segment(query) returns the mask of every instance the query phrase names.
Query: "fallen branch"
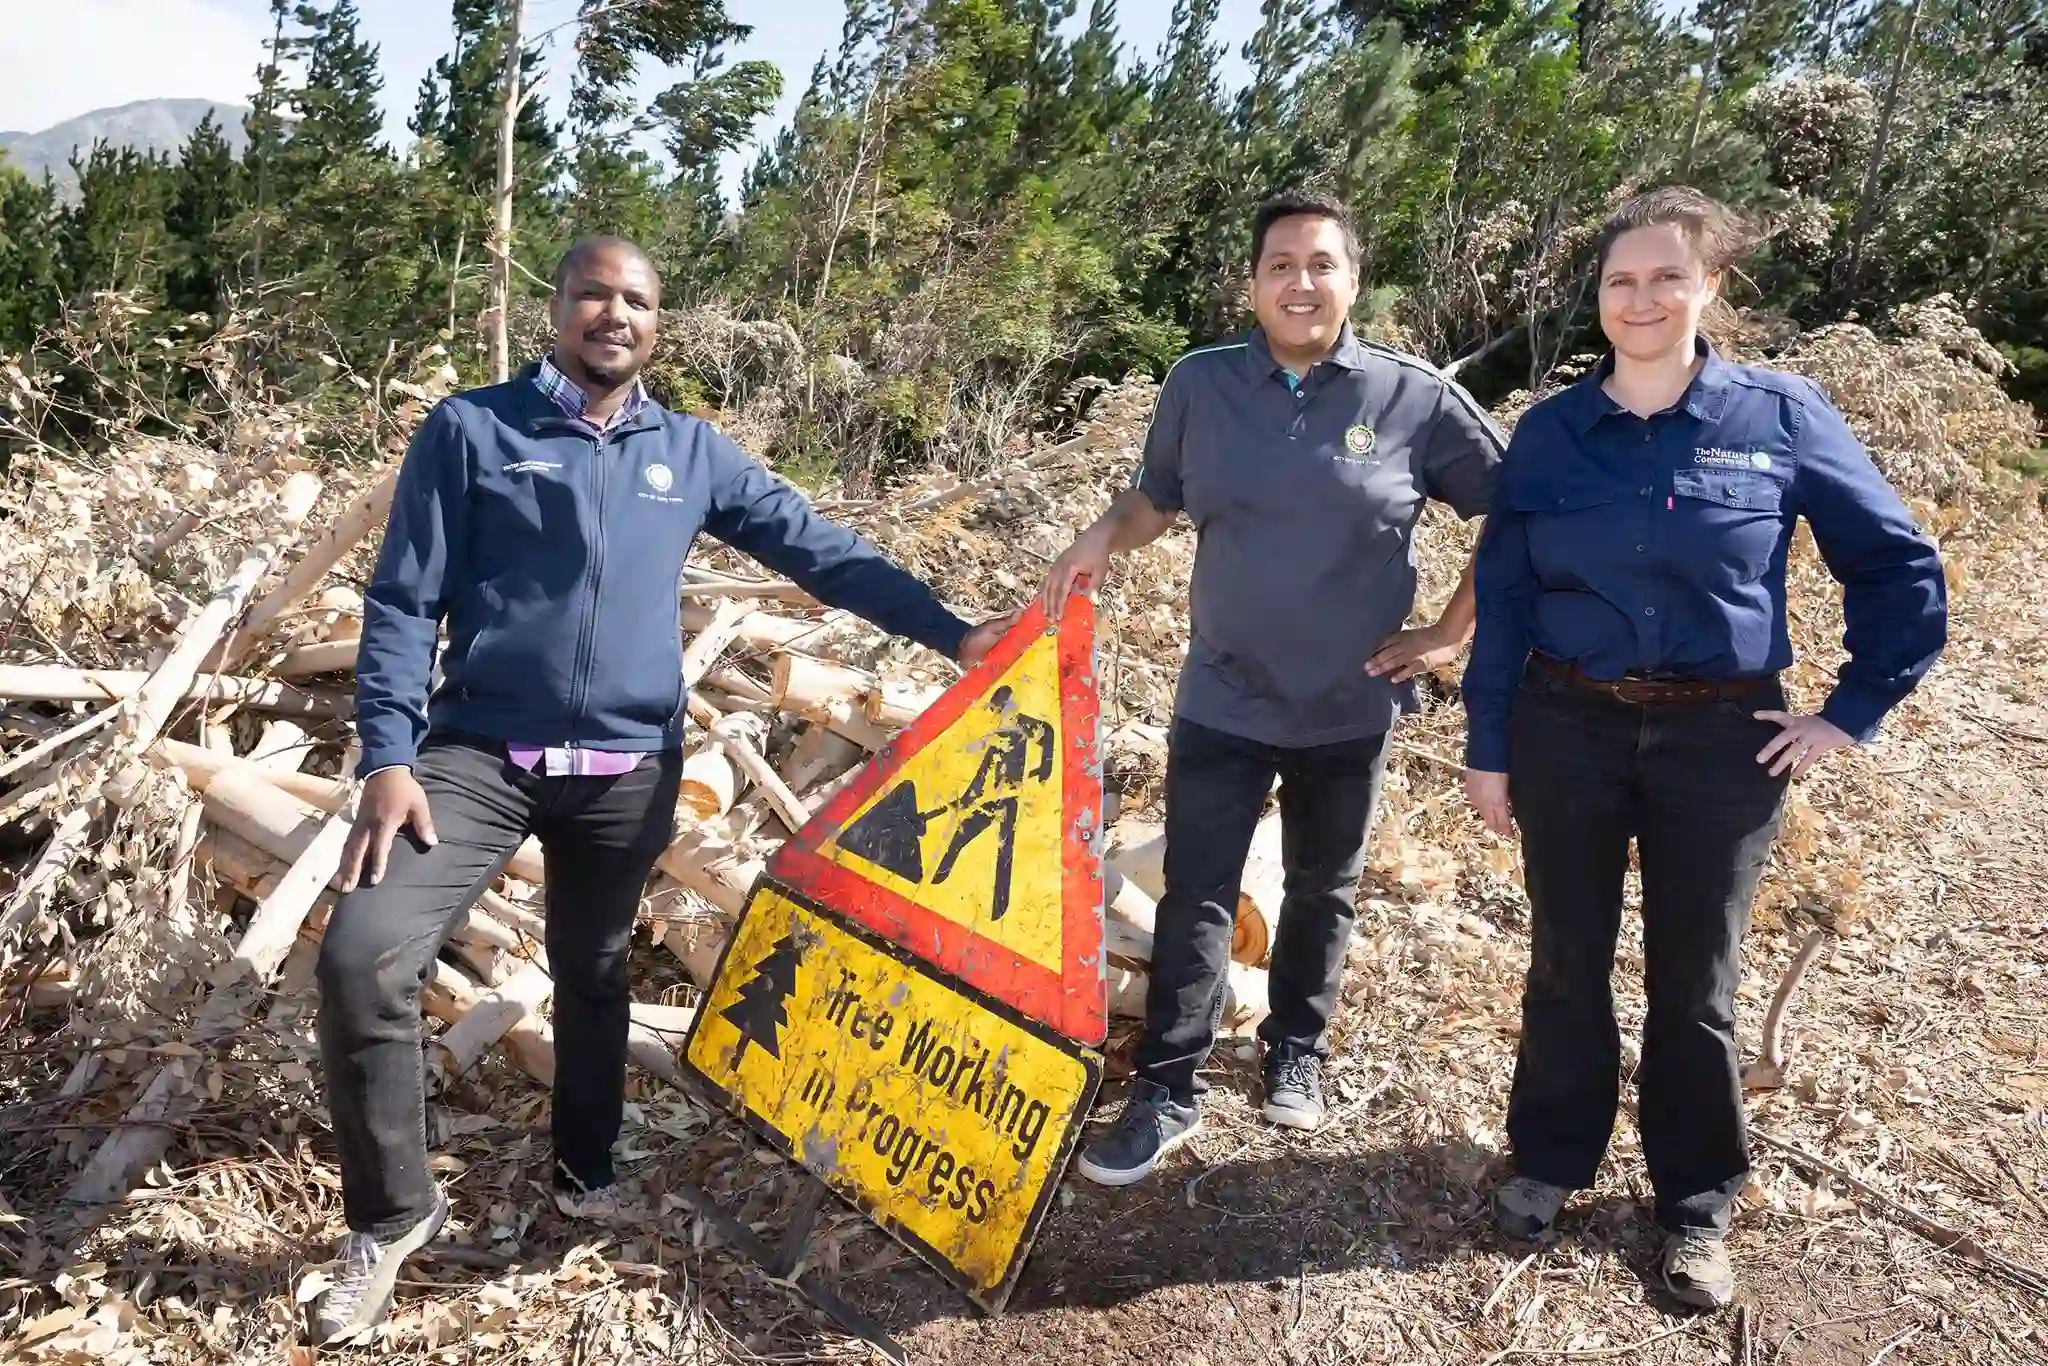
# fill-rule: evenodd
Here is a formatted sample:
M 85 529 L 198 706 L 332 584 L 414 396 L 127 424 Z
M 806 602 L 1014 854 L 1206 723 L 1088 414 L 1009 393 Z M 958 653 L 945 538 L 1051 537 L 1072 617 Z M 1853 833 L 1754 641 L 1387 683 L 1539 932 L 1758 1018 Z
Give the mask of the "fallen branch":
M 103 702 L 134 696 L 152 675 L 142 670 L 81 669 L 52 665 L 0 665 L 0 698 L 18 701 Z M 304 690 L 278 682 L 220 675 L 203 675 L 187 684 L 183 700 L 236 704 L 244 709 L 302 717 L 326 718 L 352 715 L 353 698 Z
M 1785 1059 L 1782 1044 L 1782 1031 L 1785 1014 L 1805 975 L 1822 950 L 1833 938 L 1832 932 L 1824 928 L 1817 928 L 1808 934 L 1781 978 L 1768 1008 L 1762 1028 L 1761 1061 L 1743 1070 L 1742 1082 L 1746 1089 L 1761 1090 L 1775 1089 L 1783 1084 Z
M 720 605 L 708 622 L 698 629 L 683 651 L 682 660 L 683 691 L 687 694 L 694 691 L 728 645 L 739 636 L 755 614 L 753 609 L 740 602 L 727 602 Z
M 1840 1165 L 1752 1126 L 1749 1137 L 1813 1169 L 1843 1182 L 1891 1215 L 1914 1229 L 1946 1251 L 1955 1252 L 2003 1275 L 2010 1282 L 2037 1295 L 2048 1298 L 2048 1275 L 1991 1252 L 1971 1235 L 1951 1227 L 1893 1197 Z
M 133 695 L 132 725 L 127 729 L 127 740 L 138 752 L 158 738 L 176 706 L 187 697 L 203 662 L 233 620 L 242 612 L 251 594 L 296 535 L 298 529 L 316 501 L 322 485 L 318 476 L 303 472 L 291 476 L 277 496 L 279 528 L 268 538 L 253 545 L 230 576 L 183 629 L 170 654 Z
M 294 681 L 331 673 L 352 672 L 356 665 L 359 642 L 355 637 L 336 641 L 326 641 L 295 646 L 285 651 L 271 671 L 278 677 Z
M 330 528 L 272 590 L 251 606 L 243 625 L 244 644 L 231 651 L 230 659 L 246 659 L 256 648 L 273 623 L 317 590 L 329 572 L 358 544 L 385 520 L 395 492 L 398 471 L 394 470 L 344 508 Z
M 93 824 L 104 809 L 105 801 L 96 794 L 64 816 L 36 861 L 17 888 L 4 913 L 0 913 L 0 971 L 13 964 L 13 944 L 37 922 L 53 900 L 62 877 L 82 851 Z
M 759 747 L 758 727 L 744 724 L 752 718 L 727 717 L 712 727 L 710 734 L 745 774 L 763 792 L 792 832 L 800 831 L 811 817 L 803 801 L 791 790 L 768 762 Z
M 244 1021 L 245 1012 L 290 951 L 312 907 L 337 870 L 351 822 L 346 811 L 330 817 L 259 906 L 240 939 L 232 958 L 218 966 L 209 977 L 209 995 L 189 1040 L 195 1048 L 208 1044 Z M 167 1151 L 173 1131 L 166 1123 L 180 1109 L 186 1060 L 178 1059 L 162 1068 L 117 1130 L 97 1150 L 65 1197 L 73 1204 L 98 1205 L 124 1198 L 138 1176 Z

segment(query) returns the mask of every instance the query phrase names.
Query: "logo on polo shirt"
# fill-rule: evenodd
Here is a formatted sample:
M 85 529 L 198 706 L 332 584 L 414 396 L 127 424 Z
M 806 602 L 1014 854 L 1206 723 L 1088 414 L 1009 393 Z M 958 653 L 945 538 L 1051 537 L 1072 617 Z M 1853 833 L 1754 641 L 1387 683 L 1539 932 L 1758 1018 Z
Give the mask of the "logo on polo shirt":
M 672 486 L 673 478 L 671 470 L 664 464 L 654 463 L 647 466 L 644 471 L 644 476 L 648 484 L 658 493 L 667 493 Z
M 1362 424 L 1347 427 L 1344 439 L 1347 450 L 1354 456 L 1363 457 L 1371 454 L 1376 445 L 1376 434 L 1372 428 Z

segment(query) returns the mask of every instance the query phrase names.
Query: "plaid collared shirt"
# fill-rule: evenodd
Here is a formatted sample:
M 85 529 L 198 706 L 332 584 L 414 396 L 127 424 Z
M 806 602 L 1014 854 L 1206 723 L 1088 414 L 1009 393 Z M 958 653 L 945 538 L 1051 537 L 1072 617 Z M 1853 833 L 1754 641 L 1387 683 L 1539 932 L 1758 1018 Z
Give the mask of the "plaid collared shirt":
M 637 378 L 623 405 L 602 426 L 585 418 L 589 403 L 588 394 L 556 366 L 550 356 L 541 360 L 533 382 L 568 418 L 580 422 L 595 435 L 601 436 L 608 431 L 637 417 L 649 400 L 644 386 Z

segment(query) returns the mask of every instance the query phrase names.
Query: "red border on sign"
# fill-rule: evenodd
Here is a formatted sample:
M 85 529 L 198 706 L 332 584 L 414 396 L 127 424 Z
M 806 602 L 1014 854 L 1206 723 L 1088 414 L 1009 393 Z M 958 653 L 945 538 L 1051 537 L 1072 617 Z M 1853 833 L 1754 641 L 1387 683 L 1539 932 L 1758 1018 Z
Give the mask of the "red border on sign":
M 822 855 L 821 851 L 913 756 L 931 744 L 992 690 L 1003 675 L 1048 628 L 1043 602 L 1035 601 L 991 652 L 870 761 L 866 768 L 768 861 L 767 874 L 867 927 L 988 994 L 1084 1043 L 1100 1043 L 1106 1038 L 1108 1018 L 1102 930 L 1103 884 L 1097 845 L 1103 798 L 1096 744 L 1099 710 L 1093 670 L 1094 603 L 1078 594 L 1069 598 L 1059 623 L 1056 651 L 1059 678 L 1062 792 L 1062 968 L 1056 973 Z

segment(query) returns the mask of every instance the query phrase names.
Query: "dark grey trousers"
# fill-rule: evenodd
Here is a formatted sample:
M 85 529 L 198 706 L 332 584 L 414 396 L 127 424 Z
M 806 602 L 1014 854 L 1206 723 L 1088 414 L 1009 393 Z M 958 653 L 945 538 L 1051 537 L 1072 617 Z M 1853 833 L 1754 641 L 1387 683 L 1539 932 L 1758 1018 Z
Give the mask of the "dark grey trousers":
M 1620 1044 L 1610 985 L 1631 838 L 1640 858 L 1647 1012 L 1637 1077 L 1640 1133 L 1661 1223 L 1667 1229 L 1725 1230 L 1731 1202 L 1749 1175 L 1733 1016 L 1740 945 L 1779 824 L 1788 779 L 1773 777 L 1754 757 L 1780 729 L 1751 713 L 1785 706 L 1776 684 L 1738 700 L 1638 707 L 1608 698 L 1531 669 L 1514 701 L 1510 735 L 1509 795 L 1520 828 L 1532 918 L 1532 954 L 1507 1125 L 1518 1173 L 1570 1190 L 1591 1186 L 1613 1130 L 1619 1096 Z
M 1164 894 L 1157 910 L 1146 1025 L 1134 1059 L 1138 1075 L 1165 1088 L 1183 1106 L 1208 1089 L 1197 1073 L 1214 1045 L 1223 999 L 1241 874 L 1265 799 L 1278 775 L 1285 889 L 1269 971 L 1269 1012 L 1259 1035 L 1273 1053 L 1326 1053 L 1324 1035 L 1339 994 L 1345 957 L 1355 920 L 1355 890 L 1363 865 L 1366 836 L 1384 777 L 1388 735 L 1308 748 L 1281 748 L 1244 739 L 1179 719 L 1171 732 L 1165 792 Z
M 546 861 L 546 949 L 552 974 L 556 1059 L 552 1122 L 557 1184 L 600 1186 L 613 1182 L 611 1151 L 622 1120 L 630 1001 L 626 956 L 645 879 L 671 835 L 682 761 L 676 752 L 648 756 L 630 773 L 614 776 L 541 777 L 511 764 L 499 742 L 436 733 L 428 738 L 413 769 L 427 796 L 439 843 L 427 850 L 406 830 L 395 840 L 383 880 L 343 896 L 324 934 L 317 968 L 321 994 L 318 1016 L 327 1098 L 340 1159 L 346 1220 L 351 1229 L 388 1239 L 429 1214 L 435 1197 L 427 1160 L 420 997 L 430 966 L 458 920 L 530 833 L 541 838 Z

